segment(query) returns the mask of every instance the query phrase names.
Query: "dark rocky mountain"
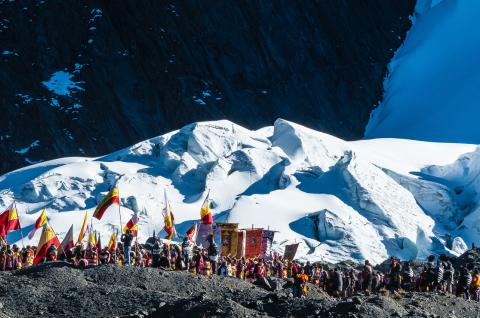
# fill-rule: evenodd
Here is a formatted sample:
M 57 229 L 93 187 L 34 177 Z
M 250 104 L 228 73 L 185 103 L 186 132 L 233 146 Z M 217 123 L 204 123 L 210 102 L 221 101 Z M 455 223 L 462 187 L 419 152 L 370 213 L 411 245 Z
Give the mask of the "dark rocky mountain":
M 281 117 L 348 139 L 361 137 L 370 113 L 382 96 L 382 83 L 387 71 L 387 65 L 410 26 L 409 16 L 414 10 L 414 0 L 381 0 L 251 1 L 206 1 L 116 0 L 108 1 L 0 0 L 0 173 L 41 160 L 78 155 L 94 156 L 106 153 L 195 121 L 226 118 L 251 128 L 272 124 L 276 118 Z

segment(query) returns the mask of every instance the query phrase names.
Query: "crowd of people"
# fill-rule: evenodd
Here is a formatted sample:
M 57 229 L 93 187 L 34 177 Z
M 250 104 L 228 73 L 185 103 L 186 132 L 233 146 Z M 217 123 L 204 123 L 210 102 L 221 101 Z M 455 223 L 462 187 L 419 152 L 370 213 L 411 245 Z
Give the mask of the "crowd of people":
M 218 248 L 212 236 L 208 237 L 206 249 L 196 245 L 186 237 L 181 244 L 165 244 L 156 239 L 148 244 L 138 244 L 131 232 L 127 231 L 115 246 L 100 248 L 94 244 L 77 244 L 74 248 L 59 252 L 54 244 L 49 247 L 44 262 L 63 260 L 84 268 L 104 264 L 115 264 L 121 266 L 155 267 L 170 270 L 185 270 L 197 275 L 217 275 L 247 280 L 252 282 L 269 278 L 286 278 L 293 279 L 292 290 L 294 295 L 298 297 L 305 296 L 311 287 L 320 288 L 333 296 L 347 297 L 359 292 L 368 293 L 380 293 L 386 291 L 393 293 L 404 291 L 439 292 L 455 294 L 459 297 L 480 301 L 480 271 L 472 265 L 463 266 L 456 274 L 452 261 L 444 254 L 437 258 L 432 254 L 420 271 L 409 262 L 401 262 L 393 256 L 389 262 L 388 270 L 381 271 L 374 268 L 367 259 L 362 267 L 330 266 L 307 262 L 303 263 L 294 260 L 290 261 L 275 253 L 271 257 L 239 258 L 219 255 Z M 33 265 L 36 252 L 36 247 L 27 246 L 21 249 L 16 245 L 6 245 L 4 241 L 0 241 L 0 271 L 18 270 Z

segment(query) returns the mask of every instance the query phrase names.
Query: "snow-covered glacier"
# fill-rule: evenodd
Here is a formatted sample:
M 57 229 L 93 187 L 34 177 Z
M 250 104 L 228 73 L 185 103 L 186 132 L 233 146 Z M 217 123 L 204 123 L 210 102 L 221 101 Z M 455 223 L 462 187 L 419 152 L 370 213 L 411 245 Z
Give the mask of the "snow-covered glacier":
M 480 51 L 480 26 L 478 18 L 480 14 L 480 1 L 470 0 L 418 0 L 412 28 L 408 33 L 405 42 L 398 50 L 389 65 L 389 75 L 384 84 L 384 98 L 378 108 L 373 111 L 365 133 L 366 138 L 383 138 L 388 137 L 443 142 L 480 143 L 480 132 L 478 125 L 480 90 L 480 64 L 478 58 Z
M 392 254 L 405 259 L 422 258 L 431 253 L 460 253 L 470 244 L 480 241 L 480 211 L 478 195 L 480 188 L 480 150 L 469 144 L 445 144 L 396 139 L 377 139 L 348 142 L 279 118 L 271 127 L 252 131 L 226 120 L 191 124 L 173 132 L 141 142 L 133 146 L 99 158 L 65 158 L 40 163 L 8 173 L 0 177 L 0 208 L 7 208 L 14 200 L 19 210 L 23 233 L 27 233 L 43 208 L 47 209 L 48 219 L 61 238 L 72 224 L 78 234 L 85 211 L 91 213 L 114 183 L 119 186 L 121 198 L 121 208 L 111 207 L 101 221 L 93 220 L 92 225 L 106 243 L 112 230 L 119 227 L 121 214 L 123 225 L 135 211 L 141 216 L 139 237 L 141 241 L 162 228 L 163 221 L 164 189 L 172 205 L 178 234 L 183 234 L 199 217 L 200 207 L 209 190 L 216 221 L 240 223 L 241 227 L 261 227 L 277 230 L 274 248 L 281 252 L 286 244 L 300 242 L 298 256 L 303 259 L 332 261 L 369 259 L 377 264 Z M 21 234 L 13 232 L 9 235 L 10 241 L 21 243 Z M 24 237 L 24 244 L 37 244 L 39 231 L 31 241 Z

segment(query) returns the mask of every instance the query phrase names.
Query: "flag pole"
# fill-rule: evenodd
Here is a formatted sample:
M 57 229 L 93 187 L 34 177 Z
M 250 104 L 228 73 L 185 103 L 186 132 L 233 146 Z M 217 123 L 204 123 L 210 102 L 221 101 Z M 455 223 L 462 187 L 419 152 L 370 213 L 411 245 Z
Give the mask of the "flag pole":
M 121 233 L 123 233 L 123 226 L 121 212 L 121 205 L 120 194 L 120 190 L 118 185 L 118 181 L 117 180 L 117 184 L 116 186 L 118 190 L 119 195 L 118 210 L 119 214 L 120 228 Z
M 164 231 L 165 227 L 165 216 L 168 208 L 168 204 L 167 197 L 166 189 L 164 187 L 164 207 L 162 211 L 163 221 L 163 225 L 162 229 L 158 232 L 158 237 L 161 241 L 161 232 Z
M 118 212 L 119 212 L 120 228 L 120 229 L 123 234 L 123 226 L 121 212 L 121 207 L 119 202 Z
M 93 231 L 94 234 L 95 232 L 93 229 L 93 218 L 92 216 L 91 221 L 89 235 L 89 237 L 87 239 L 87 245 L 88 247 L 88 242 L 90 235 L 91 232 Z
M 213 214 L 211 210 L 211 205 L 209 197 L 210 191 L 212 189 L 208 188 L 207 196 L 206 197 L 205 201 L 207 202 L 209 210 L 210 210 L 210 213 L 212 213 L 212 221 L 213 219 Z M 210 234 L 212 235 L 212 240 L 214 235 L 213 227 L 213 223 L 212 225 Z
M 24 238 L 21 223 L 20 225 L 20 220 L 17 207 L 16 205 L 16 201 L 14 201 L 14 206 L 17 213 L 18 220 L 20 229 L 21 239 L 22 244 L 22 248 L 24 248 Z
M 66 234 L 62 241 L 62 242 L 61 242 L 59 247 L 62 247 L 62 254 L 64 255 L 66 262 L 67 260 L 67 256 L 65 252 L 65 250 L 62 246 L 62 245 L 63 241 L 67 238 L 66 237 L 69 233 L 70 229 L 69 230 Z M 72 231 L 72 238 L 73 236 L 73 223 L 71 227 Z M 55 232 L 53 228 L 52 229 L 57 237 L 58 239 L 58 237 Z

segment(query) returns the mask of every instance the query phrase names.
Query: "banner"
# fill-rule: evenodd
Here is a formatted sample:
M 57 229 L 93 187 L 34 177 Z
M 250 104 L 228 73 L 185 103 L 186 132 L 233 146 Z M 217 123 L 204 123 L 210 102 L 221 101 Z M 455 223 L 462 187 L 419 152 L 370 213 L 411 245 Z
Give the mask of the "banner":
M 212 224 L 204 224 L 200 223 L 198 229 L 198 233 L 196 241 L 196 245 L 200 245 L 204 247 L 205 248 L 207 248 L 209 244 L 207 241 L 208 236 L 212 234 Z
M 273 242 L 275 231 L 265 230 L 263 230 L 262 242 L 261 249 L 261 256 L 268 258 L 271 258 L 271 250 Z
M 288 245 L 285 246 L 284 259 L 291 260 L 289 261 L 293 260 L 296 254 L 299 244 L 300 243 L 297 243 Z
M 236 234 L 238 235 L 237 244 L 237 251 L 236 258 L 238 259 L 242 259 L 240 258 L 245 257 L 246 241 L 246 235 L 245 230 L 241 230 Z
M 246 229 L 246 243 L 245 256 L 247 259 L 250 258 L 254 258 L 258 257 L 261 253 L 262 238 L 263 234 L 263 229 Z
M 219 229 L 220 235 L 221 241 L 220 239 L 221 245 L 220 243 L 221 249 L 221 256 L 236 256 L 237 252 L 238 238 L 238 223 L 217 223 L 217 228 Z

